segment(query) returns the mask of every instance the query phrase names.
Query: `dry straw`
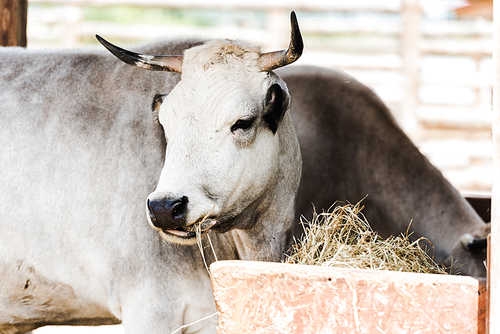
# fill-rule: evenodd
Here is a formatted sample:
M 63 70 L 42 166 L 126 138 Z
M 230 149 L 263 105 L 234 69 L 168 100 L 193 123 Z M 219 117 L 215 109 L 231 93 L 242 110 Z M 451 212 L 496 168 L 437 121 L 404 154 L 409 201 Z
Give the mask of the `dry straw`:
M 312 221 L 305 223 L 301 221 L 305 234 L 301 240 L 297 240 L 286 260 L 287 263 L 309 265 L 317 265 L 329 267 L 339 267 L 355 269 L 389 270 L 394 271 L 441 274 L 447 274 L 446 269 L 436 264 L 422 248 L 419 244 L 420 239 L 415 241 L 410 240 L 411 235 L 408 231 L 400 236 L 394 236 L 384 239 L 374 232 L 361 212 L 363 206 L 359 203 L 355 205 L 336 206 L 333 210 L 319 214 L 314 213 Z

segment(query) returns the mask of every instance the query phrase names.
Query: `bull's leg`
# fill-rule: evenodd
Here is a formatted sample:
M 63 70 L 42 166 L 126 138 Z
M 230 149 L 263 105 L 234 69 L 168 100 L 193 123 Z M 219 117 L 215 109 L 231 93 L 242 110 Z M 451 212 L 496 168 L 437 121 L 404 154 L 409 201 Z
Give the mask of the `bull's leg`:
M 174 333 L 178 334 L 185 333 L 210 334 L 216 334 L 217 318 L 216 310 L 211 288 L 200 292 L 194 284 L 192 290 L 186 289 L 184 291 L 174 284 L 170 287 L 166 286 L 159 289 L 153 289 L 149 287 L 138 289 L 127 295 L 126 300 L 121 306 L 122 316 L 122 322 L 126 334 L 148 333 L 155 334 Z M 197 289 L 199 293 L 195 293 Z

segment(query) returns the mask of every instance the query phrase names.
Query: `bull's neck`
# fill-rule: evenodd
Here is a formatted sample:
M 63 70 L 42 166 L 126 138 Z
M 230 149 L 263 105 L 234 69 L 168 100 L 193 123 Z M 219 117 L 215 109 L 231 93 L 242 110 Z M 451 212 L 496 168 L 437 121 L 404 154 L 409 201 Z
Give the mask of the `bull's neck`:
M 204 238 L 203 242 L 210 262 L 215 261 L 215 257 L 219 260 L 232 260 L 271 261 L 275 262 L 281 260 L 284 253 L 288 248 L 288 244 L 291 238 L 291 229 L 286 227 L 292 226 L 294 211 L 295 194 L 286 197 L 282 192 L 273 191 L 267 193 L 258 203 L 254 203 L 247 208 L 239 217 L 234 217 L 241 223 L 239 228 L 234 229 L 224 233 L 210 233 L 209 238 Z
M 276 135 L 280 136 L 279 166 L 274 191 L 268 193 L 266 199 L 262 202 L 265 207 L 261 208 L 255 224 L 250 230 L 233 230 L 232 234 L 239 257 L 244 260 L 277 261 L 281 260 L 291 243 L 293 228 L 293 221 L 295 213 L 295 201 L 301 174 L 301 156 L 297 138 L 290 114 L 286 112 Z
M 252 214 L 241 217 L 243 220 L 249 217 L 255 221 L 249 222 L 243 221 L 243 228 L 238 228 L 216 236 L 219 252 L 235 259 L 261 261 L 280 261 L 290 245 L 292 239 L 293 223 L 295 212 L 295 201 L 301 174 L 301 156 L 298 142 L 290 115 L 287 113 L 281 123 L 277 133 L 280 142 L 279 163 L 275 184 L 250 208 Z

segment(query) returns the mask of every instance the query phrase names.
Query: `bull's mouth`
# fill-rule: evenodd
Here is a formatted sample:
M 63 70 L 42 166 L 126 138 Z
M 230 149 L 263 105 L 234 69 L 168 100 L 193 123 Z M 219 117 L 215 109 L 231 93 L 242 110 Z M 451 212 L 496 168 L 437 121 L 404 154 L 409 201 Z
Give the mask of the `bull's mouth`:
M 199 222 L 197 222 L 189 226 L 185 227 L 181 227 L 173 229 L 162 229 L 162 232 L 173 236 L 181 239 L 188 240 L 196 239 L 198 232 L 200 236 L 206 234 L 210 228 L 211 228 L 218 222 L 214 219 L 204 219 Z
M 196 237 L 196 232 L 188 231 L 181 228 L 176 228 L 178 229 L 172 229 L 166 230 L 168 229 L 162 229 L 163 232 L 166 233 L 173 235 L 173 236 L 185 239 L 191 239 Z

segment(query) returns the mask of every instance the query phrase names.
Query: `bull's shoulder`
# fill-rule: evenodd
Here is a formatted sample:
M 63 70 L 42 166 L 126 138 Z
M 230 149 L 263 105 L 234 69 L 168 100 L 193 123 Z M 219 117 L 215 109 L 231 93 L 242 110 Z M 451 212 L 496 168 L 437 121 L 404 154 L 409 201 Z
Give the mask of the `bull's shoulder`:
M 62 93 L 66 90 L 70 90 L 73 83 L 77 83 L 82 84 L 82 76 L 91 76 L 98 77 L 102 70 L 109 61 L 104 53 L 93 50 L 52 50 L 48 51 L 13 48 L 0 48 L 0 96 L 5 100 L 12 100 L 23 95 L 25 99 L 28 95 L 37 94 L 41 94 L 48 95 Z
M 66 69 L 84 69 L 88 72 L 99 69 L 112 67 L 125 66 L 119 62 L 103 49 L 97 48 L 92 48 L 72 50 L 36 50 L 17 47 L 0 47 L 0 80 L 8 79 L 8 76 L 24 73 L 30 73 L 31 76 L 40 76 L 46 72 L 56 69 L 59 73 Z M 196 39 L 187 39 L 179 40 L 163 40 L 144 44 L 137 47 L 140 51 L 158 54 L 172 55 L 183 54 L 185 50 L 194 46 L 202 44 L 206 40 Z
M 88 121 L 94 120 L 94 116 L 110 115 L 120 109 L 142 116 L 149 110 L 154 96 L 158 94 L 167 94 L 180 79 L 179 75 L 171 73 L 144 71 L 120 62 L 105 50 L 95 49 L 61 50 L 34 50 L 15 47 L 0 47 L 0 97 L 5 103 L 0 108 L 0 115 L 13 114 L 31 114 L 38 118 L 48 115 L 73 114 Z M 138 48 L 154 54 L 182 54 L 186 48 L 203 43 L 203 40 L 193 39 L 191 40 L 166 40 L 142 45 Z
M 66 59 L 91 59 L 105 56 L 105 53 L 98 50 L 89 49 L 69 50 L 44 50 L 28 49 L 17 47 L 0 47 L 0 64 L 4 65 L 13 64 L 21 64 L 26 68 L 39 65 L 51 66 L 52 63 L 57 64 Z M 0 71 L 8 70 L 9 66 L 1 66 Z

